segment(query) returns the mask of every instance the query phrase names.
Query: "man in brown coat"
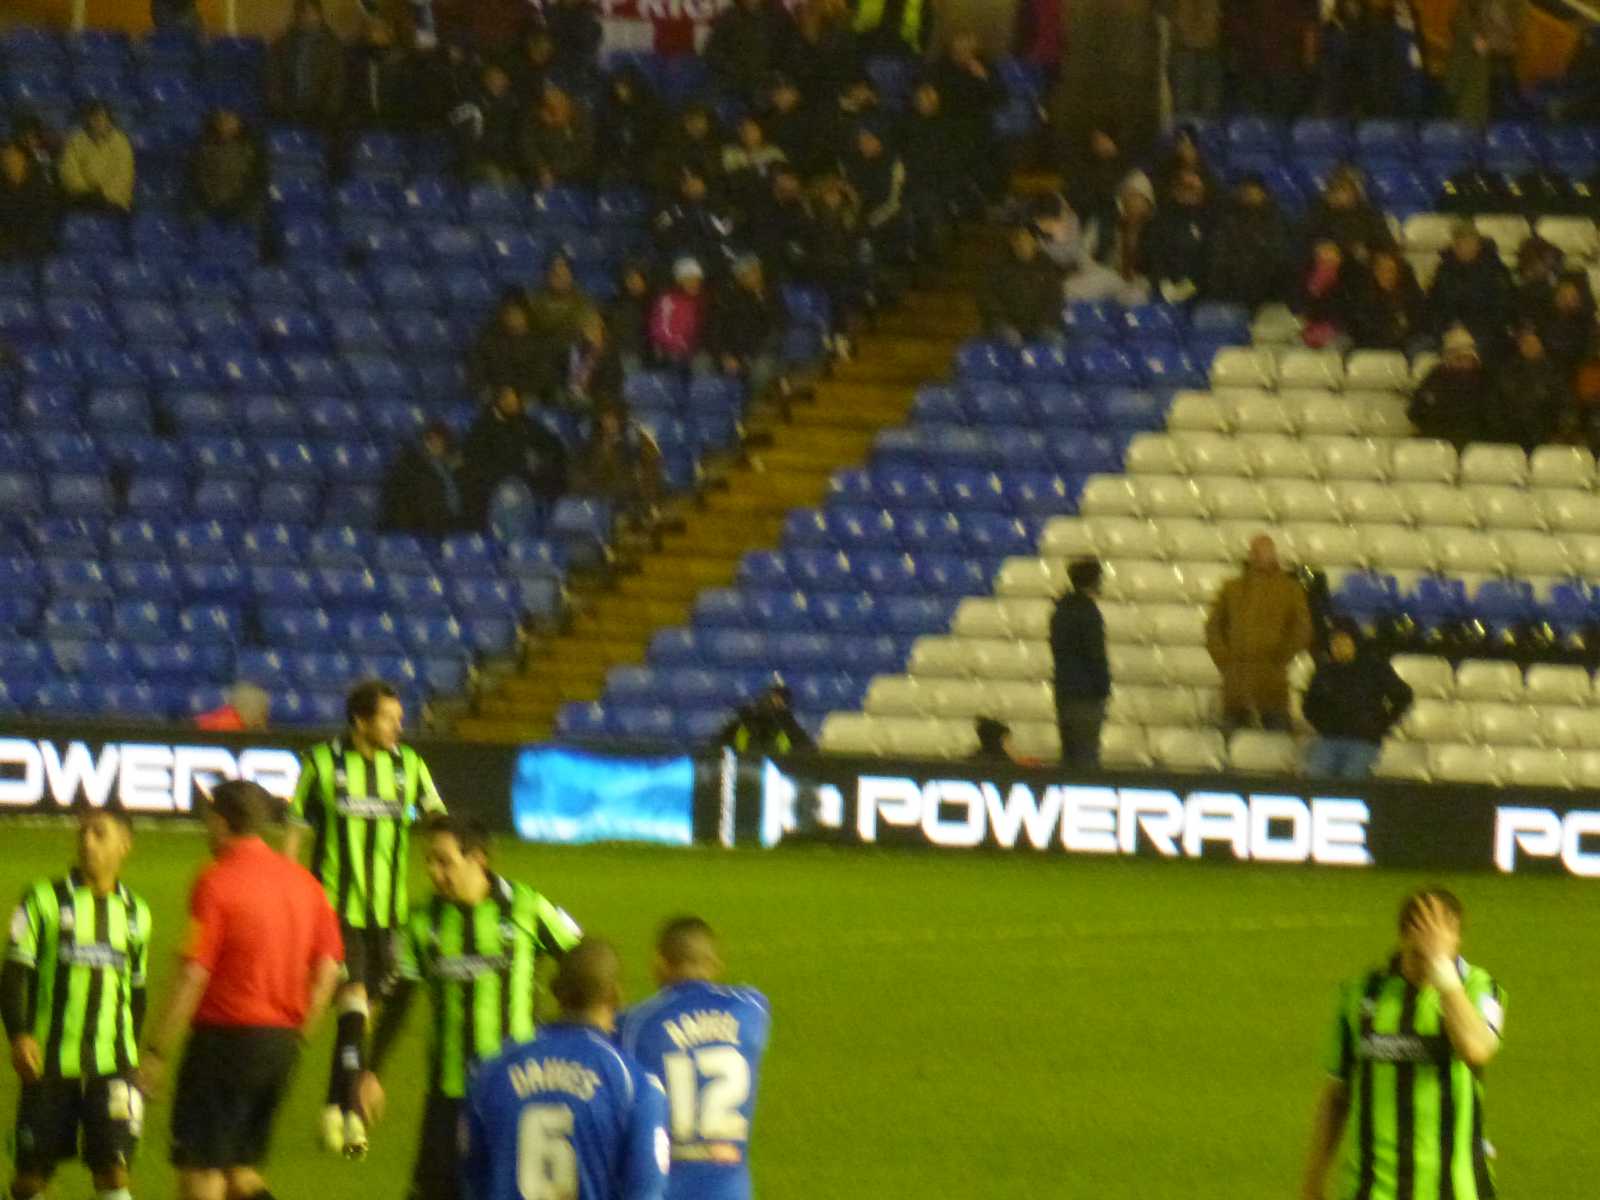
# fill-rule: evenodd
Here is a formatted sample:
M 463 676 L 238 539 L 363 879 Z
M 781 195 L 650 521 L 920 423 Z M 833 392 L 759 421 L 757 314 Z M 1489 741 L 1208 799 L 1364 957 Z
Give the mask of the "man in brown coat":
M 1288 667 L 1293 657 L 1311 644 L 1311 619 L 1306 596 L 1300 584 L 1280 567 L 1272 538 L 1262 534 L 1252 540 L 1244 572 L 1221 587 L 1209 613 L 1206 630 L 1208 651 L 1223 677 L 1223 725 L 1230 730 L 1256 719 L 1265 729 L 1289 729 Z

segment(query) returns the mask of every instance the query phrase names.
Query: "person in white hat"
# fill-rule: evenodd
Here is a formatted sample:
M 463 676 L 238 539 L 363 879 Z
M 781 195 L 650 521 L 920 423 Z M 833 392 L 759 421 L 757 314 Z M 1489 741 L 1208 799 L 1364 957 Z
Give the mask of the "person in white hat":
M 1443 336 L 1441 361 L 1426 377 L 1413 395 L 1408 411 L 1410 418 L 1422 436 L 1450 441 L 1459 448 L 1470 442 L 1488 440 L 1492 397 L 1491 382 L 1481 360 L 1475 338 L 1464 326 L 1456 325 L 1446 330 Z

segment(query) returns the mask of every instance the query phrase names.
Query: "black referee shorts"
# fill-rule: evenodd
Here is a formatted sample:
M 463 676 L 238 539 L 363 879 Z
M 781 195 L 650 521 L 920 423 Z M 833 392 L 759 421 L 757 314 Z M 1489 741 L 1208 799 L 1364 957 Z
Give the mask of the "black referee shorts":
M 397 931 L 385 928 L 357 928 L 341 918 L 340 927 L 344 953 L 343 976 L 345 983 L 365 985 L 370 1000 L 376 1000 L 386 988 L 394 976 L 396 969 L 395 939 Z
M 295 1031 L 280 1028 L 198 1027 L 191 1033 L 179 1071 L 173 1104 L 171 1160 L 177 1167 L 200 1170 L 258 1166 L 266 1159 L 273 1119 L 286 1093 L 300 1047 Z
M 459 1122 L 463 1102 L 432 1091 L 427 1097 L 408 1200 L 461 1200 Z
M 130 1078 L 116 1076 L 90 1079 L 48 1079 L 21 1087 L 15 1130 L 15 1163 L 19 1174 L 48 1177 L 59 1163 L 78 1156 L 81 1138 L 83 1160 L 93 1173 L 105 1173 L 131 1164 L 142 1131 L 143 1097 Z

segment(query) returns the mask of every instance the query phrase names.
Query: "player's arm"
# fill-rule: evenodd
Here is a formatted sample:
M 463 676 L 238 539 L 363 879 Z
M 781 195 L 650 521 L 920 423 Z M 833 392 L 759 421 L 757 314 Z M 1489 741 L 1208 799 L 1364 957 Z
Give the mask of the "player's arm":
M 4 965 L 0 969 L 0 1019 L 11 1047 L 11 1059 L 18 1076 L 26 1083 L 36 1082 L 42 1073 L 43 1055 L 33 1032 L 35 1015 L 31 998 L 36 995 L 35 980 L 41 914 L 31 891 L 13 913 Z
M 295 789 L 290 801 L 287 826 L 283 844 L 283 854 L 295 862 L 301 861 L 302 840 L 311 820 L 312 791 L 316 787 L 317 775 L 312 756 L 308 753 L 301 758 L 300 770 Z
M 309 1039 L 326 1012 L 339 982 L 340 969 L 344 959 L 343 940 L 338 920 L 320 887 L 308 878 L 307 885 L 311 891 L 317 923 L 311 954 L 309 991 L 306 1014 L 300 1030 L 302 1040 Z
M 1349 1088 L 1342 1079 L 1329 1079 L 1320 1094 L 1314 1116 L 1311 1141 L 1306 1160 L 1302 1192 L 1303 1200 L 1325 1200 L 1327 1179 L 1340 1143 L 1349 1110 Z
M 668 1105 L 662 1083 L 653 1075 L 640 1072 L 639 1083 L 629 1120 L 623 1176 L 622 1200 L 661 1200 L 665 1196 L 670 1160 L 670 1139 L 667 1131 Z
M 458 1134 L 459 1146 L 459 1173 L 467 1196 L 474 1200 L 485 1200 L 492 1195 L 492 1173 L 489 1152 L 490 1139 L 479 1106 L 478 1088 L 473 1088 L 462 1107 Z
M 1456 1054 L 1473 1070 L 1484 1068 L 1499 1050 L 1500 1006 L 1492 995 L 1475 998 L 1469 994 L 1459 969 L 1456 951 L 1458 936 L 1454 920 L 1437 900 L 1430 897 L 1424 899 L 1412 923 L 1419 946 L 1425 951 L 1429 983 L 1440 993 L 1443 1026 Z
M 379 1010 L 369 1052 L 367 1072 L 375 1077 L 379 1075 L 394 1045 L 402 1032 L 416 993 L 417 985 L 416 980 L 401 977 L 392 984 Z
M 139 940 L 130 947 L 129 1005 L 134 1039 L 142 1037 L 148 1002 L 148 967 L 150 942 L 152 935 L 152 920 L 148 905 L 141 899 L 136 906 L 136 917 L 140 934 Z
M 211 968 L 193 959 L 185 958 L 173 988 L 140 1057 L 139 1089 L 149 1096 L 159 1091 L 166 1065 L 173 1056 L 204 995 L 211 976 Z

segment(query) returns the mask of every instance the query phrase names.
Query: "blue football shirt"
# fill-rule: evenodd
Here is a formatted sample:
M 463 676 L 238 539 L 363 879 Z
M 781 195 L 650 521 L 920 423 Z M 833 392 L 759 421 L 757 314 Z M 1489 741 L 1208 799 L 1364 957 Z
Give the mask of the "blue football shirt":
M 762 1058 L 769 1038 L 771 1019 L 767 998 L 753 988 L 689 981 L 667 987 L 623 1015 L 619 1023 L 619 1040 L 624 1050 L 664 1082 L 669 1102 L 672 1164 L 667 1193 L 670 1200 L 747 1200 L 750 1196 L 749 1147 Z
M 666 1099 L 660 1082 L 592 1026 L 553 1022 L 541 1028 L 533 1040 L 511 1046 L 495 1059 L 482 1065 L 471 1083 L 463 1110 L 463 1174 L 472 1200 L 663 1200 L 670 1161 Z

